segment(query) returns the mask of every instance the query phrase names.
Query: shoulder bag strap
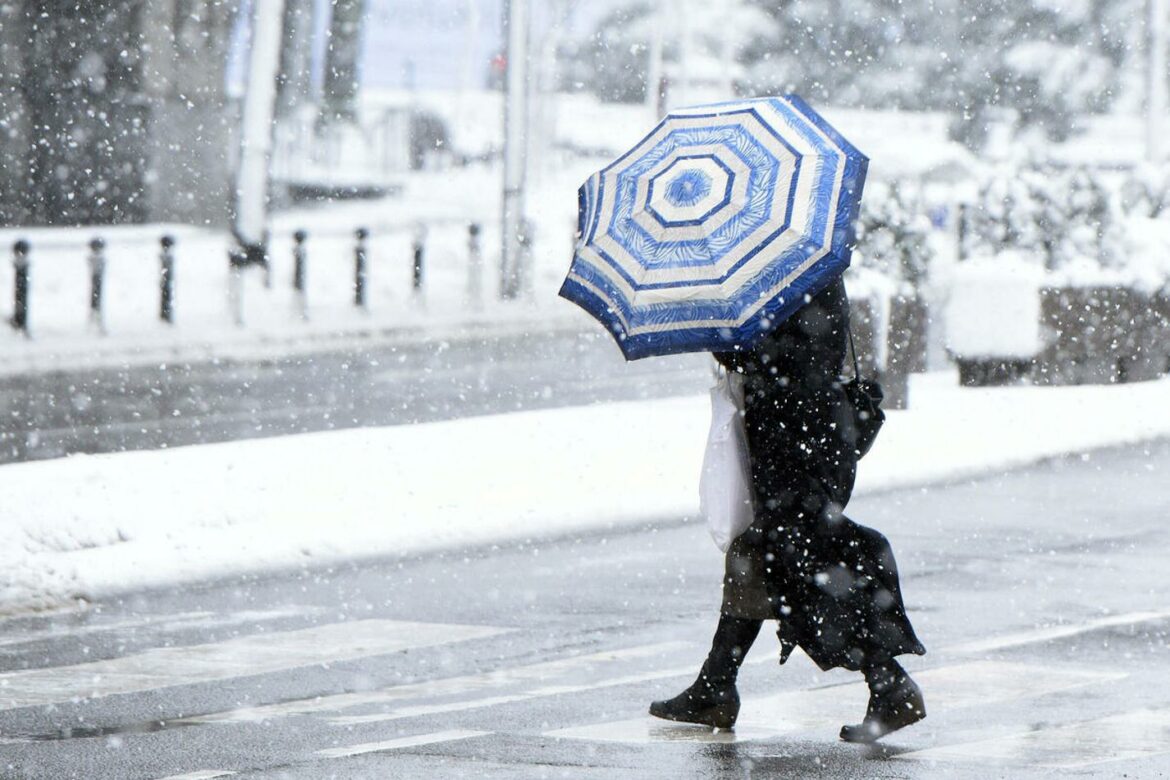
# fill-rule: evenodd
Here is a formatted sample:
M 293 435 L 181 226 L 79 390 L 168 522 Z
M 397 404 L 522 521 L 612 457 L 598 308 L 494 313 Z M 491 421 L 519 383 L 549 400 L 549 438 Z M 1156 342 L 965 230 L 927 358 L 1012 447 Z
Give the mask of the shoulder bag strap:
M 846 322 L 846 330 L 848 335 L 850 351 L 855 371 L 854 378 L 859 381 L 861 380 L 859 365 L 849 319 L 847 317 Z

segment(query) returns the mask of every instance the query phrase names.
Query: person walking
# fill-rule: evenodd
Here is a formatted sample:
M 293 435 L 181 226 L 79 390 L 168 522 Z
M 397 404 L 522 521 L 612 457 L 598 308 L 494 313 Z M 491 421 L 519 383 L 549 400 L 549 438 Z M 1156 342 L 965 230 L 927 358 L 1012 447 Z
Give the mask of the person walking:
M 745 424 L 750 459 L 754 518 L 751 526 L 731 544 L 726 555 L 721 613 L 709 653 L 694 683 L 675 697 L 650 704 L 652 716 L 728 729 L 736 723 L 740 702 L 736 686 L 737 672 L 766 619 L 776 619 L 783 663 L 798 646 L 824 671 L 838 667 L 863 673 L 871 694 L 863 721 L 842 727 L 840 738 L 849 742 L 871 742 L 926 717 L 922 691 L 895 659 L 901 655 L 926 653 L 906 614 L 893 552 L 885 536 L 843 515 L 853 489 L 858 458 L 854 411 L 840 379 L 848 345 L 849 309 L 844 283 L 838 278 L 750 347 L 712 354 L 723 367 L 743 375 Z

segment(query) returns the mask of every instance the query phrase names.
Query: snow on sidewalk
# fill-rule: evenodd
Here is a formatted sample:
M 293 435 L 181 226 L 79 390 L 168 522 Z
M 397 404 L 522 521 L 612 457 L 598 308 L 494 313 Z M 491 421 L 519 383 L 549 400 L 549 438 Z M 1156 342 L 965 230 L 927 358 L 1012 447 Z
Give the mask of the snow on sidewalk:
M 139 588 L 259 571 L 539 537 L 581 530 L 601 530 L 697 517 L 697 484 L 709 413 L 707 398 L 702 396 L 528 412 L 407 426 L 331 432 L 154 451 L 76 457 L 0 467 L 0 609 L 52 606 L 74 596 L 98 597 Z M 885 429 L 860 471 L 859 492 L 909 486 L 1016 467 L 1060 454 L 1170 435 L 1170 380 L 1108 387 L 962 389 L 950 373 L 914 377 L 912 410 L 891 413 Z
M 234 242 L 226 231 L 164 224 L 42 228 L 0 227 L 0 253 L 21 239 L 30 241 L 29 338 L 9 328 L 0 328 L 0 376 L 50 370 L 285 356 L 381 341 L 440 339 L 449 334 L 487 329 L 521 332 L 537 327 L 583 327 L 588 315 L 556 296 L 572 255 L 577 206 L 576 187 L 604 160 L 574 157 L 532 185 L 529 217 L 534 221 L 533 252 L 528 277 L 531 286 L 517 302 L 499 300 L 499 169 L 490 165 L 416 173 L 405 179 L 403 196 L 291 210 L 274 216 L 270 246 L 271 288 L 266 288 L 260 269 L 248 269 L 241 278 L 240 299 L 245 325 L 237 326 L 228 294 L 231 283 L 227 252 Z M 88 242 L 96 236 L 105 239 L 105 335 L 89 322 L 90 271 Z M 175 236 L 174 324 L 159 321 L 159 238 L 166 233 Z M 368 227 L 366 308 L 354 306 L 355 227 Z M 309 319 L 302 319 L 301 299 L 294 290 L 294 231 L 308 230 L 305 293 Z M 0 264 L 0 321 L 14 314 L 14 273 Z M 422 290 L 413 289 L 414 244 L 419 226 L 424 227 Z M 473 261 L 468 227 L 480 224 L 478 263 Z

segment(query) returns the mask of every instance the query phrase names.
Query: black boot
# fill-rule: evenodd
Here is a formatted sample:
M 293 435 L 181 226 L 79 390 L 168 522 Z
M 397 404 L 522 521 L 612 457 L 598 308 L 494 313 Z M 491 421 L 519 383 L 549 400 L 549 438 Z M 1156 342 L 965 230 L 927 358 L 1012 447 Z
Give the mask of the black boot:
M 871 743 L 892 732 L 922 720 L 926 715 L 923 697 L 920 688 L 897 662 L 891 661 L 869 667 L 863 670 L 870 688 L 870 697 L 865 718 L 861 724 L 843 726 L 839 736 L 843 741 L 857 743 Z
M 735 685 L 739 667 L 759 632 L 763 621 L 738 618 L 722 614 L 713 639 L 711 650 L 695 682 L 680 694 L 670 699 L 652 702 L 649 711 L 651 715 L 668 720 L 705 725 L 715 728 L 729 729 L 734 726 L 740 707 L 740 699 Z

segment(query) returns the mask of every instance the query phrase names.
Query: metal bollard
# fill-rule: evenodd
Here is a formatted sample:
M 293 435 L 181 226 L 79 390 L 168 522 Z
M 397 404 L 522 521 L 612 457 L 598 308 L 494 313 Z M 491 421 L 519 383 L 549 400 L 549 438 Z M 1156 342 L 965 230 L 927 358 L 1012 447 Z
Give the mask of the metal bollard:
M 423 290 L 425 243 L 427 235 L 427 227 L 420 223 L 415 227 L 412 251 L 413 260 L 412 273 L 412 292 L 417 296 L 421 295 Z
M 367 257 L 366 241 L 370 232 L 365 228 L 358 228 L 355 232 L 357 243 L 355 251 L 354 304 L 365 309 L 366 305 Z
M 293 285 L 298 297 L 301 319 L 308 319 L 306 284 L 306 273 L 307 251 L 305 245 L 307 238 L 307 231 L 300 229 L 293 233 L 294 243 L 293 255 L 294 261 Z
M 969 205 L 961 202 L 958 206 L 958 212 L 956 225 L 957 259 L 961 261 L 967 259 L 967 248 L 969 227 Z
M 243 270 L 249 263 L 248 253 L 243 249 L 237 246 L 229 249 L 229 272 L 227 296 L 229 309 L 234 323 L 238 327 L 242 327 L 244 323 L 243 292 Z
M 483 256 L 480 242 L 481 226 L 477 223 L 471 223 L 468 227 L 468 249 L 469 255 L 468 278 L 466 296 L 468 301 L 472 306 L 477 308 L 482 305 L 483 271 Z
M 13 263 L 15 272 L 14 289 L 14 312 L 11 322 L 12 326 L 26 336 L 29 336 L 29 311 L 30 243 L 22 239 L 15 242 L 13 246 Z
M 174 261 L 173 248 L 176 240 L 170 235 L 164 235 L 160 240 L 161 249 L 160 258 L 160 318 L 169 324 L 173 324 L 174 320 L 173 302 L 174 290 Z
M 89 320 L 91 325 L 103 336 L 106 332 L 103 311 L 104 276 L 106 268 L 106 258 L 104 254 L 105 242 L 101 237 L 95 237 L 89 243 L 90 253 L 88 257 L 88 262 L 90 273 L 90 305 Z
M 535 226 L 532 220 L 526 217 L 521 220 L 521 232 L 518 243 L 519 255 L 516 266 L 518 277 L 515 281 L 515 295 L 522 295 L 524 299 L 531 302 L 535 299 L 535 289 L 534 285 L 535 277 L 533 246 L 533 241 Z
M 307 232 L 303 229 L 295 231 L 293 236 L 294 240 L 294 271 L 293 282 L 294 290 L 298 292 L 304 292 L 305 288 L 306 262 L 306 255 L 305 242 L 307 239 Z

